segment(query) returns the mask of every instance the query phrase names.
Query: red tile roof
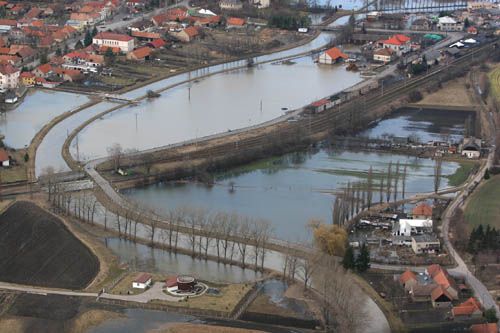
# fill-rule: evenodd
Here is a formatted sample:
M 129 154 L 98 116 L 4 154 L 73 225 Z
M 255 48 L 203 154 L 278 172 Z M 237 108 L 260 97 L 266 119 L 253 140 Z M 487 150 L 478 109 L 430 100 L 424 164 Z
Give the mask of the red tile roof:
M 435 301 L 436 300 L 443 295 L 446 296 L 450 301 L 454 298 L 441 286 L 437 286 L 431 293 L 431 300 Z
M 498 327 L 497 323 L 487 323 L 483 324 L 475 324 L 471 326 L 470 331 L 472 333 L 498 333 Z
M 432 216 L 432 214 L 433 208 L 429 205 L 425 203 L 421 203 L 415 207 L 414 208 L 412 212 L 414 216 L 422 215 L 425 216 Z
M 0 148 L 0 162 L 8 161 L 9 159 L 9 158 L 8 154 L 4 148 Z
M 311 105 L 314 107 L 318 107 L 328 104 L 329 100 L 325 98 L 320 100 L 319 100 L 312 103 Z
M 199 33 L 197 28 L 192 26 L 190 26 L 186 28 L 185 27 L 184 32 L 191 38 L 197 36 Z
M 231 17 L 229 17 L 226 22 L 228 24 L 226 25 L 239 26 L 243 26 L 245 24 L 245 20 L 241 18 Z
M 21 71 L 9 63 L 3 63 L 5 64 L 0 64 L 0 73 L 2 73 L 4 75 L 10 75 Z
M 134 282 L 139 283 L 145 283 L 150 279 L 152 278 L 152 275 L 147 273 L 143 273 L 137 277 L 134 281 Z
M 161 38 L 161 35 L 159 33 L 138 31 L 132 31 L 131 35 L 134 37 L 141 38 L 153 39 L 157 39 Z
M 410 38 L 404 35 L 401 34 L 397 34 L 384 41 L 383 42 L 384 44 L 397 45 L 403 45 L 410 41 Z
M 475 297 L 472 297 L 467 300 L 459 305 L 452 308 L 452 312 L 454 316 L 470 316 L 474 314 L 474 313 L 481 312 L 482 310 L 481 304 L 479 302 Z
M 16 20 L 6 19 L 0 19 L 0 25 L 5 25 L 14 27 L 17 26 L 17 22 Z
M 412 271 L 408 270 L 407 270 L 402 274 L 401 275 L 399 279 L 400 283 L 405 284 L 410 280 L 416 280 L 416 276 Z
M 142 47 L 130 52 L 130 57 L 132 57 L 136 59 L 143 59 L 147 57 L 151 54 L 152 49 L 148 47 Z
M 341 58 L 346 59 L 349 57 L 338 48 L 336 46 L 325 51 L 325 53 L 331 57 L 334 60 Z
M 51 71 L 52 70 L 52 66 L 49 64 L 44 64 L 37 67 L 37 69 L 41 72 L 45 74 Z
M 161 39 L 156 39 L 151 42 L 146 45 L 148 45 L 154 48 L 159 48 L 163 47 L 168 43 L 165 40 Z
M 99 39 L 114 40 L 118 41 L 127 42 L 133 40 L 133 37 L 132 37 L 128 35 L 115 33 L 109 32 L 100 32 L 93 38 Z

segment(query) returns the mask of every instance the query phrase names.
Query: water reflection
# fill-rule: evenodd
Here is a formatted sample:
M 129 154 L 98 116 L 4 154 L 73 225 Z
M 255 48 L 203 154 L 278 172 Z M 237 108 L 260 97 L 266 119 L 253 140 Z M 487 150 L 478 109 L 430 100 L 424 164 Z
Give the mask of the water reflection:
M 117 238 L 106 238 L 106 245 L 119 257 L 120 261 L 128 263 L 131 269 L 137 271 L 159 272 L 165 274 L 186 274 L 194 276 L 200 279 L 215 282 L 236 283 L 255 280 L 257 278 L 262 277 L 260 273 L 247 269 L 243 269 L 237 266 L 221 264 L 214 261 L 198 259 L 194 259 L 190 256 L 182 254 L 178 254 L 160 249 L 152 248 L 148 246 Z
M 262 123 L 280 116 L 284 114 L 283 107 L 293 109 L 301 107 L 315 100 L 340 91 L 361 81 L 359 73 L 347 72 L 343 66 L 318 66 L 310 56 L 294 60 L 294 65 L 283 65 L 267 64 L 253 68 L 211 76 L 192 84 L 185 84 L 168 90 L 155 100 L 146 100 L 136 106 L 116 111 L 91 124 L 81 132 L 79 143 L 80 152 L 88 158 L 107 156 L 106 148 L 118 141 L 125 149 L 134 148 L 140 150 L 157 147 Z
M 327 222 L 331 221 L 331 209 L 335 193 L 349 182 L 365 181 L 370 165 L 374 170 L 375 189 L 390 162 L 400 162 L 400 167 L 407 166 L 406 196 L 410 196 L 418 192 L 427 192 L 433 190 L 433 161 L 429 159 L 422 159 L 410 156 L 366 152 L 338 151 L 320 149 L 313 152 L 288 154 L 284 156 L 256 162 L 230 171 L 226 173 L 217 174 L 215 187 L 197 183 L 163 183 L 124 191 L 125 195 L 133 199 L 161 209 L 188 205 L 207 209 L 234 212 L 244 215 L 270 220 L 278 238 L 293 240 L 299 239 L 305 232 L 305 225 L 312 218 L 317 218 Z M 456 162 L 444 162 L 442 167 L 444 176 L 453 174 L 458 167 Z M 442 187 L 447 187 L 447 180 L 443 176 Z M 374 192 L 374 201 L 378 200 L 379 194 Z

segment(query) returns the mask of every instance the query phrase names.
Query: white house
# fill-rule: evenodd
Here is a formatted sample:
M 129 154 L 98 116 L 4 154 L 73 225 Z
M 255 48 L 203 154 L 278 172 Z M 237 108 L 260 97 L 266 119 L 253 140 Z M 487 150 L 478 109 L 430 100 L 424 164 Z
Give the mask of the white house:
M 266 8 L 270 7 L 270 0 L 253 0 L 253 5 L 260 9 Z
M 454 18 L 447 16 L 439 17 L 437 26 L 438 30 L 443 31 L 462 31 L 464 28 L 464 24 L 461 22 L 456 21 Z
M 385 63 L 389 63 L 393 58 L 394 50 L 390 48 L 382 48 L 375 51 L 374 50 L 373 56 L 373 60 L 375 61 L 379 61 Z
M 481 153 L 481 140 L 476 138 L 464 138 L 461 151 L 461 155 L 466 157 L 470 159 L 477 159 L 480 157 Z
M 395 35 L 394 35 L 388 39 L 383 41 L 383 47 L 391 49 L 395 52 L 397 56 L 400 56 L 409 52 L 410 52 L 411 48 L 411 38 L 401 34 L 397 34 Z
M 320 55 L 318 59 L 318 62 L 322 64 L 334 64 L 341 60 L 342 59 L 348 59 L 348 56 L 342 52 L 339 48 L 335 47 L 334 47 L 327 50 Z
M 415 235 L 422 234 L 427 231 L 432 231 L 433 223 L 432 219 L 427 219 L 423 220 L 419 219 L 400 219 L 394 226 L 393 231 L 393 235 L 404 236 L 410 236 Z
M 224 10 L 241 10 L 243 7 L 243 3 L 239 0 L 221 0 L 219 3 L 219 7 Z
M 10 165 L 10 159 L 8 154 L 5 149 L 1 148 L 0 149 L 0 165 L 3 167 L 9 167 Z
M 411 247 L 416 254 L 429 253 L 436 253 L 440 251 L 440 241 L 433 235 L 425 234 L 423 235 L 416 235 L 411 237 L 412 241 Z
M 140 275 L 133 281 L 132 286 L 133 288 L 140 289 L 145 289 L 152 285 L 152 275 L 147 273 L 143 273 Z
M 109 32 L 99 32 L 93 39 L 93 44 L 100 46 L 111 47 L 118 47 L 122 52 L 127 53 L 133 50 L 135 46 L 134 38 L 128 35 Z
M 14 89 L 18 86 L 19 82 L 20 70 L 8 63 L 5 63 L 0 65 L 0 89 L 6 90 L 7 89 Z

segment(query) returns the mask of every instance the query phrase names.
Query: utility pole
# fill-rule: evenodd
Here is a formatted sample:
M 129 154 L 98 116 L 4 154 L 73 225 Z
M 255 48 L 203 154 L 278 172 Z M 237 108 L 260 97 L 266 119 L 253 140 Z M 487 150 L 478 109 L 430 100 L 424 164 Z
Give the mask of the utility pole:
M 138 130 L 138 115 L 139 114 L 135 113 L 135 123 L 136 133 Z
M 79 153 L 79 137 L 77 133 L 76 140 L 76 144 L 77 158 L 77 162 L 81 161 L 80 160 Z

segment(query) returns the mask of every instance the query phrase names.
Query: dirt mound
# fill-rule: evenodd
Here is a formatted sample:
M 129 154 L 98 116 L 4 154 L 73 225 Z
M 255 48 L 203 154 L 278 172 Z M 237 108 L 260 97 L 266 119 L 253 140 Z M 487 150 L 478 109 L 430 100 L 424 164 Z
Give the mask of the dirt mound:
M 29 202 L 17 202 L 0 216 L 0 281 L 40 286 L 74 289 L 81 289 L 89 284 L 98 272 L 99 264 L 97 257 L 68 230 L 60 220 L 34 204 Z

